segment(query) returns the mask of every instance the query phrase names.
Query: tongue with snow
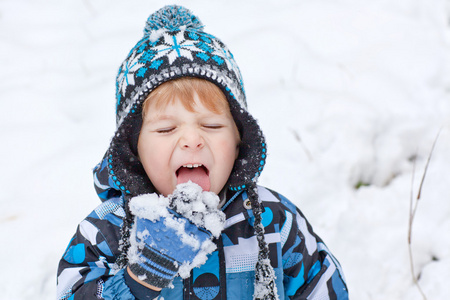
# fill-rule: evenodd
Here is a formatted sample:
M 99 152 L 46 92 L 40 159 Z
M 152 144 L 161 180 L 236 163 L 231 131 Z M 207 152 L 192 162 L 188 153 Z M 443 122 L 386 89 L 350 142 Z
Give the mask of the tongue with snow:
M 209 191 L 210 189 L 210 184 L 209 177 L 207 174 L 205 169 L 201 167 L 193 168 L 189 168 L 181 167 L 178 172 L 177 183 L 177 184 L 184 183 L 188 182 L 189 180 L 197 184 L 205 191 Z

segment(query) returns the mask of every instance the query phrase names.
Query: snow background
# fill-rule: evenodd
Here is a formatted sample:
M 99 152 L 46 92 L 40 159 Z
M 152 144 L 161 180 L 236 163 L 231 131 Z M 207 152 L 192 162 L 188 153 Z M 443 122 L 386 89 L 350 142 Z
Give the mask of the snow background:
M 267 137 L 269 152 L 268 162 L 260 183 L 284 194 L 299 206 L 343 266 L 352 299 L 422 299 L 411 278 L 407 242 L 409 206 L 411 190 L 416 195 L 428 155 L 436 135 L 440 133 L 429 167 L 413 229 L 413 250 L 416 271 L 428 299 L 446 299 L 450 293 L 450 63 L 450 0 L 335 0 L 245 0 L 214 1 L 72 0 L 1 0 L 0 5 L 0 131 L 1 146 L 0 165 L 0 226 L 1 246 L 0 299 L 54 299 L 57 264 L 80 221 L 100 203 L 93 188 L 91 170 L 102 157 L 115 130 L 114 101 L 114 81 L 119 65 L 141 36 L 146 17 L 164 4 L 179 3 L 191 9 L 204 22 L 207 31 L 221 38 L 233 52 L 244 76 L 250 110 L 259 121 Z

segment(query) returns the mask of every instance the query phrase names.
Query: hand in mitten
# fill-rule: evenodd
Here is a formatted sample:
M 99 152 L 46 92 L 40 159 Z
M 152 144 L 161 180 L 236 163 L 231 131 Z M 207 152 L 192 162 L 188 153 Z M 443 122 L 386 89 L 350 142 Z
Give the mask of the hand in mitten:
M 224 226 L 225 216 L 217 207 L 219 201 L 217 195 L 209 192 L 203 192 L 198 185 L 191 183 L 179 184 L 174 193 L 167 198 L 153 194 L 145 195 L 134 198 L 130 201 L 130 210 L 136 216 L 130 239 L 131 246 L 128 254 L 130 271 L 141 280 L 153 286 L 161 288 L 168 286 L 177 273 L 183 278 L 187 278 L 193 268 L 202 264 L 206 261 L 208 255 L 216 249 L 216 245 L 212 241 L 213 237 L 218 237 Z

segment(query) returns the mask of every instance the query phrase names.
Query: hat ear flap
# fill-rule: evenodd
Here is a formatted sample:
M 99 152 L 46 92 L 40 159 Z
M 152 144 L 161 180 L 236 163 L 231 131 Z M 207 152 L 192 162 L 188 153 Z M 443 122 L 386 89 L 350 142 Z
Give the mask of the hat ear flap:
M 246 110 L 242 109 L 236 101 L 230 101 L 230 110 L 237 127 L 240 134 L 241 140 L 239 148 L 239 155 L 235 162 L 234 167 L 228 182 L 229 189 L 233 191 L 238 191 L 246 188 L 251 184 L 256 182 L 260 175 L 264 167 L 265 163 L 267 150 L 264 136 L 257 122 Z
M 148 177 L 139 159 L 137 147 L 142 122 L 142 118 L 140 114 L 130 114 L 112 139 L 111 144 L 107 152 L 108 160 L 108 167 L 109 175 L 118 190 L 120 190 L 124 195 L 135 196 L 142 194 L 151 193 L 155 192 L 155 188 Z

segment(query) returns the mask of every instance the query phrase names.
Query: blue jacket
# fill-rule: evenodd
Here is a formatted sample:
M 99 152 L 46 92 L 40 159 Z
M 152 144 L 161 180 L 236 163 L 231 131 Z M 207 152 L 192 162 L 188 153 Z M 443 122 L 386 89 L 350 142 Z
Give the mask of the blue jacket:
M 270 250 L 270 260 L 276 274 L 276 281 L 279 299 L 348 299 L 348 293 L 343 273 L 339 264 L 322 241 L 313 231 L 305 217 L 294 204 L 277 192 L 258 186 L 258 194 L 263 207 L 262 222 L 265 229 L 265 238 Z M 134 299 L 123 279 L 123 270 L 117 270 L 113 265 L 120 253 L 120 244 L 122 219 L 125 215 L 123 197 L 113 192 L 115 188 L 112 182 L 112 189 L 104 186 L 103 193 L 98 195 L 105 200 L 80 223 L 60 262 L 58 270 L 58 299 Z M 254 221 L 252 210 L 245 191 L 232 193 L 229 202 L 222 208 L 226 215 L 226 226 L 220 237 L 216 242 L 218 247 L 210 256 L 205 264 L 193 270 L 190 277 L 184 280 L 176 276 L 172 288 L 163 289 L 158 299 L 252 299 L 255 275 L 254 271 L 259 249 L 252 225 Z

